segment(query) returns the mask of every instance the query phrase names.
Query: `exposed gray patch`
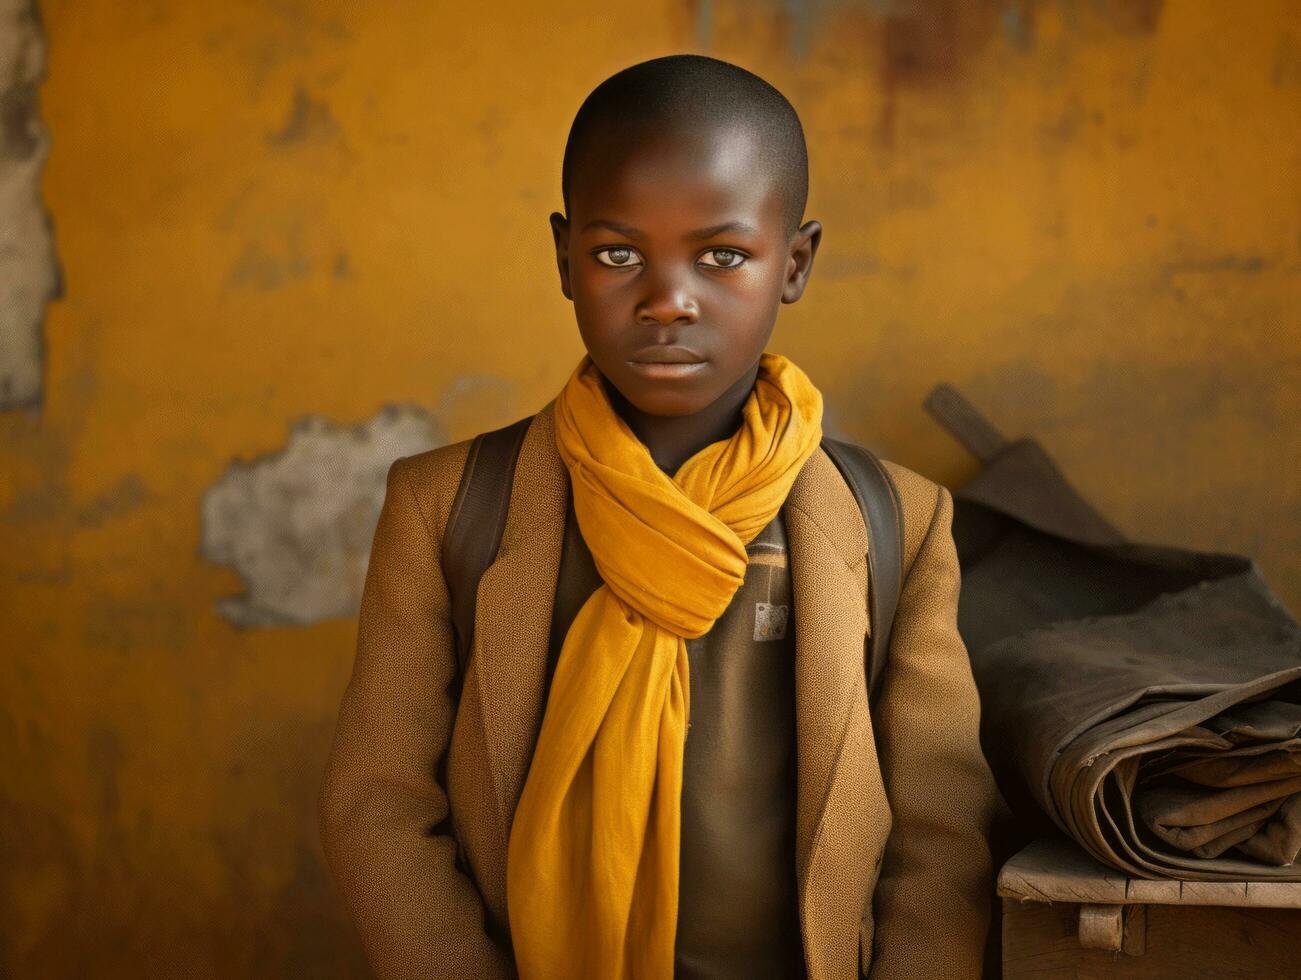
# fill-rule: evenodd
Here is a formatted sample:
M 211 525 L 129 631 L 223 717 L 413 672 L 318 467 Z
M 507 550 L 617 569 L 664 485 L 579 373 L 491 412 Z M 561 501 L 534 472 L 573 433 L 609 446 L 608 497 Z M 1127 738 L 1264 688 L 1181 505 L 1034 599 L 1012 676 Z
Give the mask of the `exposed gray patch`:
M 210 561 L 233 568 L 243 578 L 247 592 L 217 600 L 217 612 L 236 626 L 298 625 L 354 615 L 358 607 L 373 535 L 384 496 L 388 467 L 396 459 L 444 444 L 443 430 L 436 419 L 417 406 L 387 406 L 371 419 L 354 426 L 338 425 L 319 417 L 307 417 L 294 424 L 284 451 L 248 462 L 233 462 L 221 479 L 206 491 L 202 500 L 202 555 Z
M 30 122 L 37 116 L 37 87 L 35 82 L 26 82 L 19 80 L 6 90 L 0 91 L 0 160 L 26 160 L 36 152 L 39 144 Z
M 367 421 L 347 427 L 313 415 L 294 424 L 285 450 L 248 461 L 235 461 L 202 498 L 202 555 L 209 560 L 232 568 L 244 579 L 245 593 L 216 600 L 217 612 L 236 626 L 303 625 L 357 613 L 374 531 L 384 496 L 388 467 L 397 457 L 413 455 L 513 419 L 513 383 L 490 374 L 461 374 L 448 385 L 430 413 L 415 405 L 387 406 Z
M 268 142 L 277 146 L 287 146 L 306 143 L 324 144 L 333 142 L 341 138 L 341 130 L 327 103 L 312 98 L 302 86 L 297 86 L 287 116 L 281 128 L 268 136 Z
M 60 274 L 54 250 L 50 220 L 40 199 L 40 177 L 49 146 L 49 135 L 39 118 L 37 89 L 44 75 L 45 44 L 34 0 L 0 0 L 0 410 L 38 406 L 41 398 L 43 352 L 42 329 L 45 304 L 60 294 Z

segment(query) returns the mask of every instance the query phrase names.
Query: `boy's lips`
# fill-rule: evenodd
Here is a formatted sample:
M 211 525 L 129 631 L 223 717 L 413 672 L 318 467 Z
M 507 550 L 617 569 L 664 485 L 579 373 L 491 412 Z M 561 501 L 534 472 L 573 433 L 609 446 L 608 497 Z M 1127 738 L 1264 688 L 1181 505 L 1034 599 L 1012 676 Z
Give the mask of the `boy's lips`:
M 706 368 L 706 362 L 702 361 L 690 362 L 640 362 L 631 360 L 627 362 L 633 371 L 647 378 L 662 380 L 680 379 L 688 377 Z
M 635 363 L 652 364 L 676 364 L 703 363 L 705 359 L 695 351 L 679 345 L 655 345 L 643 349 L 633 354 L 630 360 Z
M 639 350 L 627 362 L 633 370 L 644 377 L 661 380 L 680 379 L 694 374 L 706 367 L 706 361 L 697 353 L 687 348 L 675 345 L 657 345 Z

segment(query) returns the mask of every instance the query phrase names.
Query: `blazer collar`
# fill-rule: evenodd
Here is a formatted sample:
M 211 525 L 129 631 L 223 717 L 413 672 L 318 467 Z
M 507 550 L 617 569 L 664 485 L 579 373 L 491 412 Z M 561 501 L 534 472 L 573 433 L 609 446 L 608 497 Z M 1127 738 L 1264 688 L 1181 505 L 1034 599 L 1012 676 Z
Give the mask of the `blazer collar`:
M 847 766 L 841 749 L 848 743 L 871 746 L 864 672 L 864 639 L 868 629 L 865 566 L 867 534 L 854 498 L 830 459 L 819 449 L 806 461 L 783 506 L 793 584 L 796 639 L 797 818 L 796 867 L 807 957 L 815 977 L 832 970 L 828 957 L 833 935 L 855 934 L 865 898 L 861 884 L 866 875 L 848 872 L 843 851 L 830 856 L 824 840 L 844 840 L 836 827 L 828 833 L 828 818 L 859 823 L 847 831 L 866 850 L 873 846 L 864 830 L 863 752 L 856 752 Z M 479 687 L 488 762 L 496 796 L 502 854 L 508 842 L 510 824 L 524 786 L 545 707 L 544 693 L 551 615 L 560 563 L 569 488 L 568 476 L 554 447 L 554 400 L 537 413 L 523 442 L 514 478 L 510 508 L 499 554 L 482 576 L 477 604 L 473 661 Z

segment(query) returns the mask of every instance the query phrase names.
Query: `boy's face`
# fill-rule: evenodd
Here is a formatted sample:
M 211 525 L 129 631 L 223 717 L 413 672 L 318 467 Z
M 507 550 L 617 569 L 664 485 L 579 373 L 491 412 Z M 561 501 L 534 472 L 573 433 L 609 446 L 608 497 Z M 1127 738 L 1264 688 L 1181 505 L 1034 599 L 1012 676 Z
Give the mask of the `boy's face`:
M 650 415 L 683 416 L 700 412 L 741 380 L 757 362 L 770 339 L 780 302 L 795 302 L 802 294 L 820 238 L 820 224 L 810 221 L 792 235 L 784 218 L 782 191 L 760 157 L 758 137 L 742 129 L 681 132 L 641 128 L 629 139 L 602 139 L 599 132 L 579 158 L 570 181 L 568 218 L 556 213 L 551 218 L 563 293 L 573 301 L 580 333 L 591 358 L 606 379 L 636 408 Z

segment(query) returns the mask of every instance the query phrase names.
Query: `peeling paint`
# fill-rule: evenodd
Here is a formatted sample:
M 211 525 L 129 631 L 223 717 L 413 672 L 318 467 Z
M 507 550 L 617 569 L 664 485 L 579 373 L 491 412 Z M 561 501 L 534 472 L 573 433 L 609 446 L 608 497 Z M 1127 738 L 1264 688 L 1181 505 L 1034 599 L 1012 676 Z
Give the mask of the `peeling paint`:
M 236 461 L 202 497 L 202 555 L 210 561 L 235 569 L 245 584 L 245 593 L 216 600 L 218 613 L 237 627 L 301 625 L 354 615 L 359 605 L 372 539 L 384 496 L 388 466 L 395 460 L 474 434 L 484 419 L 507 420 L 513 409 L 513 385 L 493 375 L 470 373 L 452 380 L 430 412 L 416 405 L 387 406 L 370 419 L 355 425 L 339 425 L 318 416 L 306 417 L 293 426 L 285 449 L 248 462 Z
M 35 81 L 19 80 L 6 90 L 0 92 L 0 159 L 22 161 L 30 158 L 40 146 L 31 122 L 37 115 L 37 87 Z M 21 61 L 15 75 L 25 75 Z
M 359 604 L 371 543 L 384 495 L 387 469 L 396 458 L 428 450 L 445 442 L 438 422 L 419 406 L 388 406 L 358 426 L 339 425 L 313 415 L 294 424 L 284 451 L 249 462 L 236 461 L 202 497 L 202 555 L 210 561 L 233 568 L 244 580 L 246 592 L 217 600 L 218 613 L 236 626 L 300 625 L 354 615 Z
M 44 76 L 45 43 L 34 0 L 0 0 L 0 410 L 38 406 L 42 395 L 43 327 L 45 304 L 60 295 L 61 283 L 49 218 L 41 199 L 41 172 L 48 152 L 49 136 L 39 117 L 37 88 Z

